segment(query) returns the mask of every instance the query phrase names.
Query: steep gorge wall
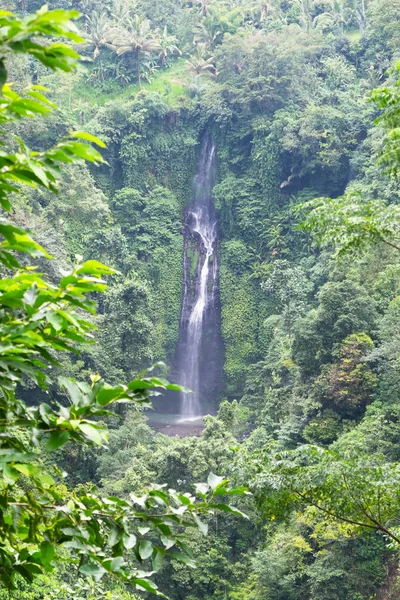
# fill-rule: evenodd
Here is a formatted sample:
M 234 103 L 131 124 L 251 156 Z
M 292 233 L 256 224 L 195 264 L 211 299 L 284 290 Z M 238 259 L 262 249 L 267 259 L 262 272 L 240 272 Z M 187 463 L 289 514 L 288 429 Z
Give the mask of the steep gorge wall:
M 111 212 L 123 235 L 129 256 L 124 275 L 140 281 L 147 291 L 151 331 L 149 346 L 151 361 L 168 360 L 174 354 L 178 337 L 182 289 L 183 229 L 183 214 L 185 205 L 190 201 L 198 147 L 198 130 L 195 122 L 190 124 L 183 113 L 171 112 L 158 95 L 149 94 L 135 100 L 126 106 L 107 106 L 100 111 L 92 125 L 93 131 L 101 131 L 106 140 L 108 167 L 93 173 L 98 183 L 108 195 Z M 143 368 L 150 365 L 148 360 L 133 365 L 133 369 Z M 135 348 L 137 332 L 131 331 L 131 343 Z
M 119 225 L 134 256 L 129 266 L 148 291 L 148 304 L 150 311 L 152 348 L 146 359 L 173 362 L 178 339 L 183 277 L 184 219 L 193 194 L 192 184 L 204 129 L 204 118 L 184 109 L 172 112 L 157 95 L 148 94 L 134 100 L 127 108 L 107 107 L 101 110 L 92 126 L 93 132 L 101 133 L 108 145 L 107 154 L 109 166 L 93 172 L 99 184 L 108 195 L 112 215 Z M 279 204 L 279 174 L 278 148 L 273 139 L 266 142 L 262 136 L 256 144 L 251 138 L 242 140 L 239 147 L 236 138 L 212 119 L 207 125 L 216 141 L 218 172 L 213 193 L 221 241 L 218 251 L 220 263 L 220 293 L 222 322 L 219 318 L 209 321 L 209 330 L 221 327 L 224 350 L 219 345 L 214 362 L 216 372 L 220 372 L 220 361 L 224 361 L 223 381 L 214 386 L 216 398 L 208 399 L 210 408 L 224 388 L 229 398 L 238 397 L 243 393 L 247 367 L 261 358 L 263 349 L 264 321 L 268 313 L 258 279 L 254 276 L 253 267 L 258 255 L 269 251 L 262 237 L 269 217 Z M 196 254 L 188 248 L 188 260 L 193 263 Z M 236 166 L 235 154 L 242 156 L 240 168 Z M 189 264 L 189 270 L 196 271 L 196 265 Z

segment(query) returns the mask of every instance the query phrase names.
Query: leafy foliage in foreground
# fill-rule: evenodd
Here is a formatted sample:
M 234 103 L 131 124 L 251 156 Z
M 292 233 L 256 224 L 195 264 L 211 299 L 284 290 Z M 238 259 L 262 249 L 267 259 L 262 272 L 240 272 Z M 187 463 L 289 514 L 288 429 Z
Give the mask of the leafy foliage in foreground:
M 62 483 L 63 473 L 56 469 L 51 473 L 43 464 L 43 457 L 69 443 L 102 446 L 107 442 L 107 429 L 100 420 L 111 414 L 109 409 L 120 403 L 132 403 L 136 406 L 150 406 L 149 397 L 159 389 L 182 389 L 161 379 L 144 374 L 126 385 L 110 386 L 98 375 L 92 377 L 91 384 L 63 377 L 58 382 L 64 398 L 31 406 L 19 399 L 16 390 L 18 384 L 33 384 L 46 391 L 50 383 L 49 368 L 56 364 L 59 352 L 78 352 L 76 344 L 89 342 L 94 325 L 86 315 L 96 312 L 90 294 L 103 292 L 107 286 L 102 276 L 115 274 L 114 270 L 94 260 L 80 261 L 56 283 L 48 281 L 28 260 L 38 257 L 50 258 L 49 254 L 23 229 L 4 218 L 0 224 L 0 261 L 8 274 L 0 281 L 0 467 L 2 474 L 0 482 L 0 581 L 8 588 L 14 588 L 16 574 L 32 582 L 36 576 L 51 569 L 59 557 L 76 564 L 80 572 L 99 580 L 106 572 L 139 589 L 161 594 L 149 578 L 158 569 L 164 556 L 169 555 L 187 564 L 194 563 L 185 543 L 184 527 L 196 527 L 205 534 L 207 529 L 200 516 L 216 509 L 241 514 L 236 508 L 218 502 L 217 497 L 244 493 L 244 489 L 228 490 L 226 479 L 211 474 L 207 484 L 198 484 L 195 495 L 179 493 L 159 485 L 140 496 L 99 498 L 92 494 L 70 494 Z M 18 193 L 21 185 L 40 186 L 57 193 L 57 177 L 62 163 L 73 163 L 82 159 L 101 164 L 102 156 L 89 142 L 105 147 L 101 141 L 86 133 L 74 132 L 45 152 L 33 152 L 20 140 L 17 152 L 8 152 L 11 141 L 6 138 L 0 153 L 0 202 L 3 209 L 11 211 L 11 193 Z M 1 48 L 31 54 L 51 69 L 69 71 L 75 67 L 78 54 L 63 44 L 46 41 L 48 36 L 63 36 L 79 42 L 69 18 L 78 16 L 76 12 L 48 11 L 44 8 L 35 16 L 20 20 L 10 13 L 1 12 Z M 0 122 L 5 126 L 18 119 L 49 113 L 52 106 L 39 85 L 28 88 L 26 97 L 18 96 L 6 82 L 5 63 L 1 61 L 2 93 L 0 104 Z M 143 569 L 142 562 L 152 559 L 152 569 Z M 27 255 L 28 261 L 18 258 L 21 253 Z

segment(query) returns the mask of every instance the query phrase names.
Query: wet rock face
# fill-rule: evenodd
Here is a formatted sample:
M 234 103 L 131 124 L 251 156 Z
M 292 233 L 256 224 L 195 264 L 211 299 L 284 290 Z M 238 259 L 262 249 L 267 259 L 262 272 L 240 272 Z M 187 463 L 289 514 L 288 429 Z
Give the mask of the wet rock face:
M 175 362 L 174 379 L 192 390 L 193 394 L 182 394 L 180 400 L 180 412 L 183 417 L 190 418 L 215 410 L 218 396 L 221 388 L 223 360 L 224 353 L 221 332 L 219 287 L 218 226 L 211 192 L 216 179 L 215 147 L 210 137 L 204 136 L 202 143 L 197 172 L 194 180 L 193 193 L 193 200 L 185 215 L 185 232 L 183 276 L 183 293 L 180 324 L 180 331 Z

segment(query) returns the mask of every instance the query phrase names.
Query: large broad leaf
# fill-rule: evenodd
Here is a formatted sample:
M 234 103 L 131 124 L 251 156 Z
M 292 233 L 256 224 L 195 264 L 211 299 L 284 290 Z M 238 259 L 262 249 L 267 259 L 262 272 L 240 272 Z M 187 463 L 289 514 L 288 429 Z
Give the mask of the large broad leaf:
M 208 531 L 208 524 L 204 523 L 194 512 L 193 517 L 200 531 L 203 535 L 207 535 Z
M 162 535 L 160 538 L 166 550 L 170 549 L 172 547 L 176 544 L 176 539 L 173 537 Z
M 53 326 L 56 332 L 57 332 L 61 331 L 64 325 L 65 321 L 64 317 L 61 315 L 55 312 L 51 312 L 46 314 L 46 318 L 49 323 Z
M 86 423 L 81 423 L 78 427 L 85 435 L 88 439 L 97 445 L 102 445 L 103 441 L 103 437 L 99 430 L 94 426 Z
M 14 466 L 15 469 L 27 477 L 33 476 L 37 476 L 40 472 L 40 467 L 36 466 L 38 465 L 29 464 L 21 463 L 23 464 L 15 463 Z
M 50 436 L 46 445 L 47 450 L 53 451 L 61 447 L 69 441 L 71 433 L 68 431 L 57 430 L 57 431 L 52 432 Z
M 0 59 L 0 92 L 7 79 L 7 72 L 5 66 L 4 59 Z
M 214 490 L 225 481 L 226 481 L 224 477 L 222 477 L 218 476 L 211 472 L 208 477 L 207 481 L 209 486 L 210 486 L 211 490 Z
M 124 392 L 124 387 L 120 386 L 114 388 L 105 386 L 97 395 L 96 399 L 98 403 L 102 406 L 106 405 L 119 396 Z
M 92 577 L 95 581 L 99 581 L 106 571 L 104 568 L 97 564 L 93 563 L 89 563 L 82 565 L 79 569 L 79 571 L 85 575 Z
M 71 136 L 79 139 L 83 139 L 94 143 L 102 148 L 105 148 L 106 146 L 103 141 L 96 137 L 86 132 L 74 132 L 70 134 Z
M 89 260 L 84 263 L 77 268 L 76 271 L 78 274 L 97 275 L 102 275 L 107 274 L 109 275 L 117 273 L 115 270 L 95 260 Z
M 222 485 L 217 487 L 213 494 L 215 497 L 225 495 L 251 495 L 251 494 L 247 489 L 245 486 L 240 486 L 236 488 L 230 489 L 225 486 L 226 485 Z
M 141 540 L 139 544 L 138 550 L 140 558 L 144 560 L 148 558 L 152 555 L 153 551 L 153 547 L 151 543 L 149 541 L 145 540 Z
M 6 484 L 10 485 L 14 485 L 18 479 L 19 475 L 18 471 L 12 467 L 7 464 L 3 466 L 3 477 Z
M 228 512 L 242 517 L 248 519 L 248 516 L 237 508 L 233 506 L 220 503 L 216 504 L 209 504 L 209 508 L 214 508 L 221 511 L 226 512 Z
M 156 572 L 160 570 L 163 564 L 165 551 L 161 551 L 160 549 L 154 548 L 152 555 L 152 566 L 154 571 Z
M 122 539 L 123 535 L 123 530 L 115 526 L 111 530 L 108 537 L 108 545 L 111 547 L 115 546 Z
M 46 541 L 40 545 L 40 555 L 41 561 L 43 565 L 47 565 L 51 563 L 55 556 L 55 551 L 54 547 L 50 542 Z
M 162 597 L 166 597 L 164 595 L 157 591 L 158 589 L 156 584 L 146 579 L 140 578 L 135 578 L 135 580 L 136 588 L 141 591 L 147 591 Z
M 186 554 L 182 553 L 171 553 L 171 556 L 175 558 L 177 560 L 191 567 L 192 568 L 196 568 L 197 565 L 194 559 Z
M 205 483 L 195 483 L 194 485 L 197 493 L 202 497 L 205 498 L 207 493 L 208 492 L 210 488 L 209 484 Z
M 31 287 L 26 291 L 23 297 L 24 302 L 28 305 L 28 306 L 33 307 L 39 294 L 38 288 L 36 284 L 37 283 L 33 283 Z
M 131 534 L 129 535 L 125 535 L 123 538 L 124 547 L 128 550 L 133 548 L 135 546 L 137 539 L 135 535 Z

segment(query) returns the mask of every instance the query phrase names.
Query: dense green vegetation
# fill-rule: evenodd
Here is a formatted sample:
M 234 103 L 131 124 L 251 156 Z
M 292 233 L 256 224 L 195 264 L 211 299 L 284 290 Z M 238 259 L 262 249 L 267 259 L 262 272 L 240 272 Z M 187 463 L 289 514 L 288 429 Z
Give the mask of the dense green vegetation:
M 177 438 L 153 433 L 140 410 L 120 406 L 107 420 L 110 431 L 108 450 L 85 445 L 85 427 L 73 444 L 63 439 L 50 458 L 39 439 L 40 466 L 51 470 L 53 463 L 70 474 L 63 484 L 56 477 L 58 497 L 88 496 L 95 485 L 99 496 L 128 498 L 148 492 L 155 483 L 187 490 L 213 472 L 249 486 L 253 494 L 233 501 L 250 519 L 223 512 L 209 515 L 207 538 L 205 517 L 190 535 L 185 555 L 196 558 L 196 570 L 178 561 L 164 562 L 152 580 L 171 599 L 290 600 L 394 600 L 399 594 L 400 371 L 399 139 L 400 115 L 399 80 L 400 0 L 169 0 L 51 0 L 50 8 L 76 9 L 83 14 L 76 25 L 85 42 L 73 46 L 84 57 L 80 69 L 68 74 L 14 46 L 5 55 L 9 78 L 18 94 L 30 83 L 47 86 L 49 99 L 61 108 L 33 121 L 16 119 L 4 126 L 7 152 L 16 152 L 15 134 L 34 150 L 45 152 L 70 131 L 85 129 L 107 145 L 91 157 L 101 164 L 64 164 L 57 196 L 45 184 L 34 189 L 23 186 L 12 197 L 11 225 L 31 232 L 55 260 L 36 259 L 47 280 L 57 287 L 60 269 L 69 272 L 94 259 L 110 266 L 107 289 L 93 287 L 97 310 L 86 327 L 96 324 L 95 345 L 83 345 L 79 355 L 63 353 L 56 374 L 85 380 L 99 372 L 113 386 L 132 379 L 156 361 L 171 361 L 177 341 L 182 290 L 183 210 L 189 202 L 201 135 L 208 130 L 217 144 L 218 180 L 213 193 L 219 221 L 222 334 L 225 346 L 224 385 L 218 415 L 206 417 L 202 436 Z M 150 597 L 145 591 L 114 582 L 109 572 L 99 581 L 77 578 L 76 566 L 62 562 L 30 585 L 17 576 L 13 598 L 120 599 Z M 36 412 L 40 403 L 66 402 L 56 375 L 46 391 L 18 374 L 17 396 Z M 39 0 L 10 1 L 10 7 L 20 18 L 41 8 Z M 23 480 L 16 494 L 28 494 L 31 485 L 44 485 Z M 40 541 L 44 567 L 50 539 Z M 14 468 L 1 483 L 13 487 Z M 1 102 L 14 99 L 4 87 Z M 39 99 L 36 112 L 46 112 Z M 70 549 L 58 551 L 65 560 Z M 51 316 L 56 334 L 59 321 Z

